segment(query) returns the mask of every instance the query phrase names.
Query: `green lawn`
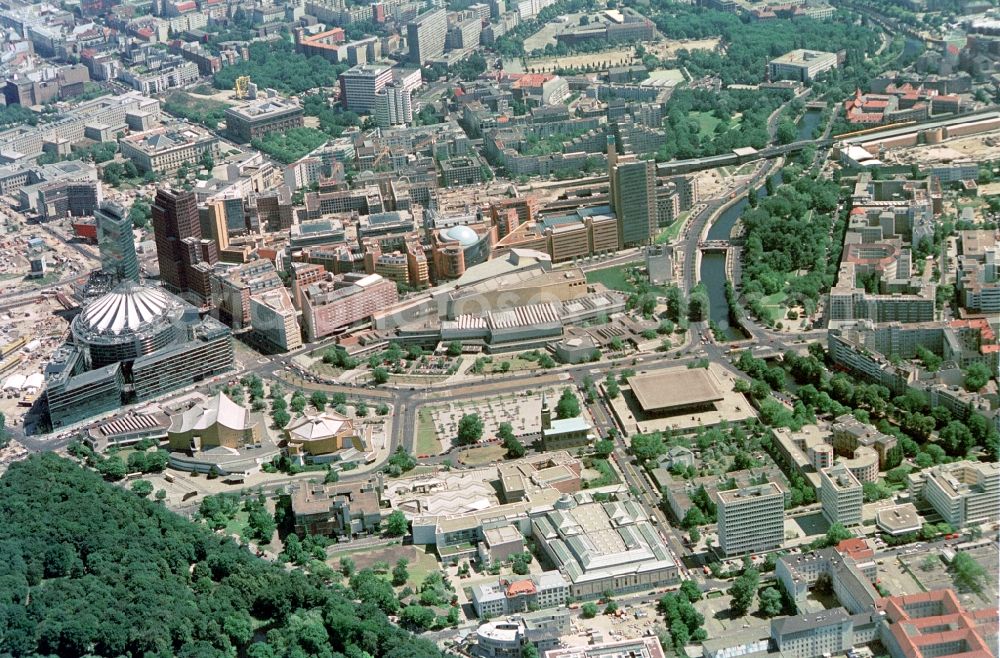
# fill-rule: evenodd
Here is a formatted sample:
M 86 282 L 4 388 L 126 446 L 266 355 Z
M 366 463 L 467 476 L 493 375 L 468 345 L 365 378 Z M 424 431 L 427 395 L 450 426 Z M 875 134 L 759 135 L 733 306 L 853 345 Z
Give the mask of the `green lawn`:
M 456 454 L 460 463 L 471 466 L 478 466 L 501 460 L 506 450 L 500 445 L 493 444 L 484 446 L 464 449 Z
M 785 309 L 784 305 L 787 299 L 787 293 L 783 291 L 778 292 L 761 298 L 761 302 L 767 309 L 771 316 L 772 320 L 779 321 L 784 319 Z
M 670 243 L 676 240 L 685 226 L 690 215 L 690 211 L 685 211 L 680 214 L 672 224 L 662 229 L 655 239 L 656 244 Z
M 600 283 L 610 289 L 629 293 L 635 291 L 635 288 L 627 278 L 625 268 L 617 266 L 603 269 L 588 271 L 586 277 L 588 283 Z
M 436 455 L 440 453 L 441 447 L 429 409 L 420 409 L 418 416 L 416 451 L 417 455 Z
M 501 364 L 509 361 L 510 365 L 508 372 L 512 372 L 530 370 L 539 368 L 538 362 L 529 360 L 516 356 L 506 357 L 497 355 L 493 357 L 493 362 L 484 364 L 483 373 L 501 373 Z
M 708 136 L 712 135 L 717 127 L 722 122 L 710 112 L 696 111 L 689 113 L 689 117 L 697 120 L 699 125 L 699 134 L 702 136 Z

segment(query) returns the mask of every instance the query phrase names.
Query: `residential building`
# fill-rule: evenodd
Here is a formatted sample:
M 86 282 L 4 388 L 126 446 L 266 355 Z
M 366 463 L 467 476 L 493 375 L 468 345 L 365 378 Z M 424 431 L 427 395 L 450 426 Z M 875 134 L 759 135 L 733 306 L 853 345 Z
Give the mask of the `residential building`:
M 340 99 L 346 109 L 359 113 L 366 114 L 374 113 L 376 107 L 377 94 L 393 81 L 392 69 L 388 66 L 377 64 L 360 64 L 343 72 L 339 77 L 340 91 Z
M 247 143 L 275 132 L 281 133 L 293 128 L 304 127 L 304 116 L 302 108 L 297 102 L 283 98 L 272 90 L 267 90 L 266 95 L 242 105 L 229 107 L 225 110 L 227 132 L 231 138 L 238 142 Z
M 965 460 L 936 466 L 910 475 L 910 491 L 930 503 L 946 522 L 956 529 L 1000 520 L 1000 464 L 987 462 L 976 462 Z
M 135 247 L 133 231 L 133 223 L 127 211 L 119 204 L 112 202 L 103 202 L 94 212 L 101 266 L 102 271 L 115 277 L 116 280 L 130 280 L 138 284 L 140 269 Z
M 771 81 L 787 79 L 803 82 L 810 82 L 821 73 L 839 66 L 838 54 L 811 50 L 797 49 L 770 61 L 768 65 L 768 74 Z
M 765 551 L 780 547 L 784 540 L 784 493 L 778 485 L 772 482 L 718 493 L 717 509 L 719 544 L 723 553 L 728 556 Z
M 447 13 L 444 8 L 434 8 L 421 14 L 407 24 L 407 45 L 409 49 L 409 61 L 418 66 L 431 59 L 439 57 L 444 54 L 448 26 L 447 21 Z
M 845 526 L 861 525 L 862 519 L 863 490 L 861 484 L 858 480 L 843 463 L 819 470 L 821 485 L 819 491 L 819 497 L 824 517 L 832 524 L 840 523 Z
M 387 84 L 380 90 L 375 92 L 375 115 L 377 126 L 385 128 L 410 124 L 413 120 L 413 112 L 412 91 L 401 83 L 392 82 Z

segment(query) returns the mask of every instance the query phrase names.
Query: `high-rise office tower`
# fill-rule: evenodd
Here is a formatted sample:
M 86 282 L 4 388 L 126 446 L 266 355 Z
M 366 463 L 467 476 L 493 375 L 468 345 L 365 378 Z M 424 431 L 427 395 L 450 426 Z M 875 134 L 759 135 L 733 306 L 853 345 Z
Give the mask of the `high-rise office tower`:
M 391 83 L 375 94 L 375 115 L 377 124 L 381 127 L 387 127 L 412 123 L 413 119 L 412 98 L 410 90 L 399 83 Z
M 227 219 L 226 214 L 226 205 L 224 199 L 209 199 L 205 205 L 199 208 L 199 216 L 202 235 L 215 241 L 219 251 L 225 250 L 229 244 Z
M 419 65 L 434 57 L 438 57 L 444 54 L 447 31 L 447 14 L 445 8 L 436 8 L 423 13 L 407 24 L 407 42 L 409 49 L 409 57 L 411 62 Z
M 134 242 L 132 221 L 123 207 L 119 204 L 112 202 L 102 202 L 94 213 L 102 271 L 115 277 L 117 281 L 129 280 L 139 282 L 139 265 Z
M 722 552 L 728 556 L 759 552 L 780 547 L 784 539 L 784 492 L 773 482 L 718 493 L 717 516 L 719 543 Z
M 152 219 L 161 281 L 170 289 L 182 292 L 188 290 L 188 273 L 190 261 L 190 255 L 183 243 L 185 238 L 194 238 L 201 241 L 202 235 L 196 196 L 192 191 L 165 189 L 158 189 L 152 207 Z
M 619 225 L 619 242 L 622 247 L 626 247 L 647 244 L 655 236 L 657 228 L 656 170 L 654 161 L 637 159 L 634 154 L 618 156 L 611 137 L 608 144 L 608 169 L 611 192 L 610 198 L 612 207 L 618 219 Z
M 378 64 L 361 64 L 344 71 L 339 77 L 339 83 L 341 91 L 340 99 L 345 108 L 357 113 L 371 113 L 376 106 L 376 95 L 388 84 L 393 80 L 391 67 Z

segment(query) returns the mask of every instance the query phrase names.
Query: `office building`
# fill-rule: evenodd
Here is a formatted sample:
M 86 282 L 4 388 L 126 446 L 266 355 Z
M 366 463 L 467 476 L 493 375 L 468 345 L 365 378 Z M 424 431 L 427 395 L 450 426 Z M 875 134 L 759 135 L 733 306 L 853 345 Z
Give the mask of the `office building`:
M 214 159 L 219 156 L 220 151 L 218 138 L 207 131 L 192 124 L 181 124 L 177 126 L 164 126 L 147 131 L 128 135 L 118 141 L 120 151 L 124 158 L 132 161 L 141 172 L 153 172 L 161 174 L 172 174 L 184 164 L 198 162 L 207 151 Z
M 797 49 L 770 61 L 768 65 L 768 72 L 770 81 L 783 80 L 793 80 L 801 82 L 809 82 L 822 72 L 838 67 L 839 63 L 837 54 L 819 51 Z
M 880 595 L 872 583 L 878 575 L 875 560 L 856 561 L 850 554 L 843 554 L 832 546 L 821 550 L 781 557 L 776 564 L 775 575 L 798 608 L 803 609 L 809 607 L 806 600 L 817 581 L 821 578 L 828 579 L 838 602 L 852 614 L 873 610 Z
M 218 309 L 220 320 L 237 330 L 251 326 L 251 296 L 258 294 L 283 288 L 283 283 L 271 261 L 259 258 L 249 262 L 237 265 L 221 264 L 214 268 L 211 286 L 213 303 Z
M 409 61 L 418 66 L 429 60 L 440 56 L 444 54 L 448 26 L 447 21 L 447 14 L 445 8 L 436 8 L 423 13 L 407 24 L 407 43 L 409 50 Z
M 579 599 L 598 598 L 608 591 L 617 594 L 654 589 L 678 582 L 678 568 L 659 533 L 641 504 L 631 499 L 604 503 L 594 501 L 585 494 L 563 494 L 552 506 L 552 510 L 539 513 L 531 518 L 532 535 L 538 547 L 570 583 L 570 594 Z
M 819 475 L 821 483 L 819 494 L 823 514 L 830 524 L 840 523 L 845 526 L 859 525 L 862 521 L 863 490 L 861 484 L 845 464 L 837 464 L 820 470 Z
M 938 658 L 980 657 L 985 658 L 996 654 L 997 642 L 998 612 L 996 606 L 990 606 L 974 611 L 966 610 L 953 590 L 946 589 L 884 598 L 879 604 L 882 617 L 878 638 L 893 658 L 933 657 Z
M 569 609 L 561 608 L 553 610 L 541 610 L 519 614 L 506 619 L 482 624 L 475 632 L 474 637 L 476 641 L 471 650 L 472 655 L 476 658 L 521 658 L 526 647 L 531 646 L 537 650 L 537 655 L 558 647 L 562 636 L 571 633 L 571 615 Z
M 656 171 L 654 160 L 638 160 L 635 155 L 617 156 L 613 143 L 608 145 L 608 155 L 611 207 L 618 219 L 619 244 L 624 247 L 646 244 L 655 236 L 657 228 Z
M 545 652 L 544 658 L 617 658 L 627 656 L 631 658 L 664 658 L 665 654 L 657 636 L 601 643 L 596 643 L 586 646 L 560 648 L 551 650 Z
M 291 498 L 292 513 L 294 517 L 294 532 L 300 536 L 313 535 L 352 537 L 376 531 L 381 523 L 380 494 L 382 487 L 382 475 L 378 473 L 367 480 L 347 483 L 321 484 L 307 483 L 297 488 Z
M 857 645 L 869 643 L 875 639 L 879 623 L 879 615 L 872 611 L 866 611 L 851 615 L 842 606 L 832 609 L 776 619 L 771 621 L 771 639 L 783 658 L 818 658 L 824 656 L 839 655 Z
M 189 289 L 189 280 L 193 281 L 191 269 L 198 261 L 184 241 L 189 238 L 199 241 L 202 237 L 196 194 L 191 191 L 158 189 L 151 210 L 161 281 L 171 290 L 183 293 Z
M 378 64 L 361 64 L 344 71 L 339 78 L 341 104 L 347 109 L 362 114 L 369 114 L 375 112 L 377 96 L 393 79 L 391 67 Z
M 757 485 L 718 493 L 717 511 L 719 543 L 724 554 L 728 556 L 765 551 L 780 547 L 784 539 L 784 493 L 778 485 L 772 482 L 761 485 Z
M 200 319 L 196 309 L 161 289 L 137 284 L 126 280 L 110 292 L 87 305 L 71 324 L 71 341 L 58 350 L 46 368 L 46 392 L 51 423 L 54 428 L 59 428 L 130 403 L 148 400 L 228 371 L 233 368 L 233 346 L 229 329 L 210 317 Z
M 225 111 L 227 133 L 234 141 L 246 143 L 263 137 L 274 132 L 284 132 L 290 129 L 304 127 L 303 108 L 296 102 L 282 98 L 275 92 L 268 90 L 266 96 L 239 106 L 228 107 Z
M 104 273 L 114 276 L 117 281 L 128 280 L 138 283 L 140 270 L 134 242 L 133 223 L 127 212 L 121 205 L 111 202 L 104 202 L 94 212 L 101 266 Z
M 1000 520 L 1000 463 L 976 462 L 966 460 L 937 466 L 910 475 L 910 491 L 930 503 L 946 522 L 955 528 L 963 528 L 969 525 L 977 525 Z
M 375 122 L 382 128 L 387 128 L 391 126 L 403 126 L 413 122 L 413 103 L 412 92 L 399 82 L 393 82 L 386 85 L 382 90 L 375 93 Z
M 347 274 L 331 282 L 319 281 L 307 286 L 302 297 L 302 315 L 307 338 L 310 342 L 368 320 L 376 313 L 387 309 L 398 301 L 397 284 L 378 275 Z
M 477 615 L 484 619 L 491 618 L 518 612 L 564 605 L 569 595 L 569 582 L 557 571 L 547 571 L 514 581 L 503 579 L 477 586 L 472 589 L 472 603 Z M 511 526 L 506 526 L 485 531 L 485 538 L 488 542 L 491 535 L 501 534 L 505 532 L 515 536 L 515 543 L 524 551 L 523 538 L 517 530 Z
M 271 346 L 281 351 L 295 350 L 302 345 L 301 334 L 296 311 L 286 288 L 283 287 L 250 296 L 250 323 L 254 332 Z

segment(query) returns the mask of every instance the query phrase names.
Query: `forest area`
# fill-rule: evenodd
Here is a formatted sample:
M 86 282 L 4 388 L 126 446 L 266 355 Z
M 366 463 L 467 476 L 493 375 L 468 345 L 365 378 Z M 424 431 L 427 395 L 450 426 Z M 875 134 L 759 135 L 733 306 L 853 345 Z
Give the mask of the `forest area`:
M 103 481 L 100 475 L 52 454 L 43 454 L 13 465 L 0 481 L 0 656 L 57 655 L 61 657 L 141 655 L 150 658 L 274 657 L 281 656 L 336 658 L 436 658 L 441 655 L 434 645 L 391 624 L 375 599 L 359 603 L 342 584 L 329 585 L 299 570 L 289 571 L 261 560 L 232 541 L 165 509 L 162 505 Z
M 802 303 L 809 314 L 813 311 L 820 294 L 828 289 L 834 282 L 839 264 L 840 234 L 834 230 L 839 189 L 837 181 L 814 179 L 805 175 L 798 175 L 796 166 L 786 166 L 783 173 L 785 185 L 775 186 L 773 179 L 768 179 L 768 195 L 759 201 L 751 194 L 750 203 L 741 220 L 746 230 L 746 243 L 743 253 L 743 293 L 751 310 L 760 317 L 768 317 L 760 306 L 761 297 L 785 291 L 790 299 Z
M 784 21 L 744 22 L 738 15 L 665 0 L 653 0 L 647 13 L 667 39 L 697 39 L 720 36 L 725 44 L 723 52 L 700 50 L 679 52 L 679 62 L 696 78 L 711 75 L 720 77 L 723 84 L 756 84 L 765 81 L 767 61 L 792 50 L 802 48 L 834 52 L 845 50 L 861 58 L 875 52 L 881 43 L 878 32 L 864 25 L 857 25 L 851 16 L 839 13 L 826 22 L 805 18 Z

